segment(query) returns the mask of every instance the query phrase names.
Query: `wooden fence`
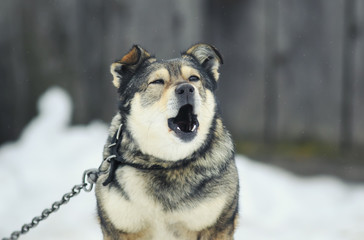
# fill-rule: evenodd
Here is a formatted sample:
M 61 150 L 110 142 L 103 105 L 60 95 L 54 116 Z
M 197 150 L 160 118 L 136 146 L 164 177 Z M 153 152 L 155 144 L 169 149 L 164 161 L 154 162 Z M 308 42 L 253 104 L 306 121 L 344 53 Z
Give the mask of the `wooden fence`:
M 213 43 L 222 52 L 225 62 L 221 70 L 220 88 L 218 93 L 221 100 L 221 108 L 228 126 L 236 138 L 263 141 L 299 140 L 306 139 L 350 146 L 364 144 L 364 31 L 364 1 L 358 0 L 188 0 L 173 1 L 165 0 L 144 1 L 110 0 L 106 1 L 88 0 L 3 0 L 0 4 L 0 77 L 1 81 L 0 96 L 0 142 L 15 138 L 27 122 L 36 114 L 35 106 L 38 96 L 53 84 L 66 88 L 74 100 L 74 123 L 84 123 L 96 118 L 109 121 L 116 109 L 116 94 L 111 84 L 111 77 L 108 72 L 109 64 L 128 50 L 133 43 L 138 43 L 161 58 L 177 57 L 182 50 L 197 42 Z

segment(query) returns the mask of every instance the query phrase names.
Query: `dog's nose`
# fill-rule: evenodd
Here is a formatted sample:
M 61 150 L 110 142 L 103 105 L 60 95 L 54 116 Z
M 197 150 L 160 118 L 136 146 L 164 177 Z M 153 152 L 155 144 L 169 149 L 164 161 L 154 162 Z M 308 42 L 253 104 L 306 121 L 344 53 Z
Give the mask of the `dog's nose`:
M 177 95 L 184 95 L 189 96 L 190 94 L 190 96 L 194 94 L 194 88 L 191 84 L 187 83 L 183 83 L 176 87 L 175 91 Z

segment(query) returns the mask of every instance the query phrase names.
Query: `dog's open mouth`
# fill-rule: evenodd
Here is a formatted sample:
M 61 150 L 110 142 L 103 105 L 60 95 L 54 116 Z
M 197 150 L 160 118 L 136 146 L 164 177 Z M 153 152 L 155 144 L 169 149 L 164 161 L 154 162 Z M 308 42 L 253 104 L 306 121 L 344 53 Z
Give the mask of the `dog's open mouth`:
M 192 140 L 195 136 L 197 132 L 199 125 L 199 123 L 197 119 L 197 115 L 193 114 L 193 106 L 189 104 L 186 104 L 180 108 L 176 117 L 168 119 L 168 125 L 170 129 L 174 131 L 177 135 L 179 137 L 184 141 L 188 141 Z

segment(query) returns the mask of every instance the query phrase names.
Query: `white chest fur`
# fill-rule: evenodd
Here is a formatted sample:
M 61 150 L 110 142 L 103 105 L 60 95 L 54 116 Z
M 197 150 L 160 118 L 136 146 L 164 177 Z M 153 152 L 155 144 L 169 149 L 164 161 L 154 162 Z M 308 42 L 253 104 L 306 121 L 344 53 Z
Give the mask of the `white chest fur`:
M 120 191 L 115 188 L 101 187 L 102 196 L 101 203 L 108 216 L 115 227 L 123 231 L 134 233 L 148 229 L 153 237 L 153 239 L 175 239 L 174 234 L 176 229 L 188 231 L 199 231 L 214 224 L 221 213 L 225 204 L 226 196 L 222 195 L 217 198 L 201 200 L 196 206 L 169 212 L 162 211 L 162 206 L 152 198 L 146 194 L 146 186 L 145 181 L 141 175 L 133 168 L 125 166 L 117 172 L 117 175 L 122 175 L 124 191 L 128 194 L 128 199 L 124 198 Z

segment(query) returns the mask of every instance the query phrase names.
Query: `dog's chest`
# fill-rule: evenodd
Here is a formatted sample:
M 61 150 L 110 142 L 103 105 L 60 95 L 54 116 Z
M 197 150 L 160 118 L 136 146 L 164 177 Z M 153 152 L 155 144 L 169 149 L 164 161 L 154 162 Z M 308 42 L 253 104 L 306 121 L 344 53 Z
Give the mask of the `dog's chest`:
M 128 167 L 123 167 L 117 174 L 120 181 L 121 190 L 115 187 L 102 189 L 104 191 L 102 202 L 103 207 L 114 226 L 120 230 L 133 233 L 142 232 L 147 232 L 148 239 L 189 239 L 192 233 L 203 229 L 214 224 L 222 211 L 225 204 L 226 198 L 224 195 L 214 198 L 207 198 L 183 207 L 173 211 L 164 211 L 161 203 L 156 200 L 148 193 L 147 188 L 148 184 L 143 176 L 136 169 Z

